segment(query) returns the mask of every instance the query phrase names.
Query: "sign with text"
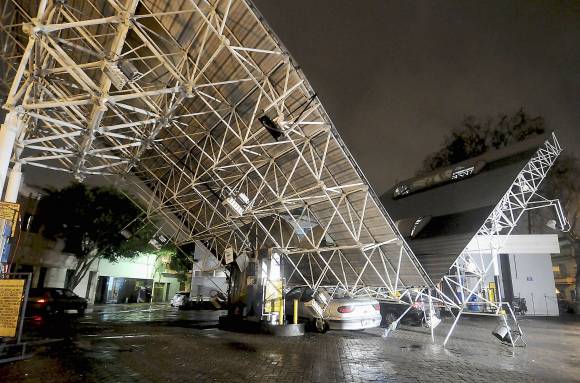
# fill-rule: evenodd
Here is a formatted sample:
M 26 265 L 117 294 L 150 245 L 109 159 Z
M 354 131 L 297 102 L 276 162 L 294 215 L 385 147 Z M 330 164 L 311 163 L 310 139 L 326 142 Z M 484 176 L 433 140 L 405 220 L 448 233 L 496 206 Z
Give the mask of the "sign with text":
M 1 201 L 0 204 L 0 220 L 4 219 L 11 222 L 11 233 L 12 237 L 15 234 L 19 211 L 20 209 L 20 205 L 16 203 L 13 203 Z
M 233 262 L 234 261 L 234 257 L 233 248 L 229 247 L 227 248 L 226 248 L 224 252 L 225 258 L 225 263 L 228 264 Z
M 16 332 L 18 325 L 18 321 L 22 300 L 23 289 L 25 280 L 21 279 L 8 279 L 4 280 L 0 280 L 0 337 L 12 337 L 16 336 Z

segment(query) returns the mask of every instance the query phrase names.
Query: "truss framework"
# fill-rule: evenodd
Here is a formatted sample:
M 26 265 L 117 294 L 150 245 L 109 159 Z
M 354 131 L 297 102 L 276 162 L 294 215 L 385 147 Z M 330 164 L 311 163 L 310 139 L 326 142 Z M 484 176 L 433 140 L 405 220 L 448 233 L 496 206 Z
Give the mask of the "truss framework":
M 524 213 L 529 210 L 551 206 L 555 208 L 561 227 L 565 230 L 568 225 L 558 200 L 548 200 L 537 193 L 539 187 L 562 150 L 556 137 L 553 133 L 536 152 L 524 167 L 478 231 L 474 239 L 478 244 L 478 250 L 471 250 L 465 249 L 451 267 L 448 275 L 444 276 L 436 290 L 439 300 L 444 304 L 457 310 L 453 324 L 446 336 L 443 344 L 446 344 L 461 316 L 468 314 L 474 314 L 468 307 L 469 303 L 475 301 L 486 306 L 489 313 L 496 316 L 500 316 L 508 328 L 515 327 L 517 336 L 512 338 L 512 332 L 509 333 L 510 342 L 514 347 L 518 340 L 522 340 L 524 334 L 519 325 L 509 302 L 502 302 L 501 293 L 497 294 L 499 299 L 492 299 L 484 294 L 484 278 L 489 275 L 499 276 L 497 257 L 498 253 Z M 499 277 L 495 283 L 501 283 Z M 507 321 L 511 318 L 511 325 Z M 501 287 L 497 286 L 499 292 Z
M 236 255 L 266 247 L 277 247 L 283 253 L 289 281 L 315 287 L 331 284 L 342 287 L 355 294 L 410 301 L 422 296 L 461 310 L 454 323 L 465 311 L 468 296 L 477 292 L 463 285 L 461 298 L 448 296 L 435 287 L 398 232 L 353 159 L 301 71 L 250 2 L 236 0 L 162 2 L 150 0 L 122 0 L 5 1 L 1 21 L 3 49 L 0 62 L 5 73 L 6 110 L 17 131 L 13 162 L 72 174 L 80 180 L 89 175 L 122 176 L 115 183 L 143 205 L 145 215 L 171 233 L 178 244 L 196 241 L 205 245 L 223 262 L 224 250 L 231 247 Z M 533 205 L 532 196 L 561 149 L 553 136 L 527 165 L 477 233 L 494 238 L 492 247 L 500 248 L 499 235 L 510 233 L 527 206 Z M 463 252 L 452 267 L 463 271 L 468 254 Z M 227 199 L 241 199 L 240 210 L 232 210 Z M 275 126 L 269 130 L 259 120 L 266 115 Z M 447 276 L 441 283 L 454 284 L 454 277 Z M 492 302 L 498 313 L 504 302 Z M 491 265 L 482 265 L 481 271 L 489 271 Z M 427 292 L 435 288 L 437 296 Z
M 221 260 L 229 247 L 237 254 L 266 247 L 281 249 L 291 282 L 315 286 L 332 283 L 358 294 L 364 286 L 380 287 L 393 297 L 410 286 L 425 287 L 433 284 L 405 243 L 340 138 L 302 72 L 250 3 L 238 0 L 164 2 L 149 0 L 74 0 L 66 1 L 38 1 L 7 1 L 23 21 L 14 49 L 19 52 L 19 65 L 12 64 L 12 81 L 5 103 L 11 121 L 18 120 L 14 163 L 70 173 L 79 179 L 92 175 L 128 175 L 117 185 L 140 192 L 146 216 L 170 226 L 176 243 L 202 242 Z M 262 118 L 267 117 L 274 126 L 268 129 Z M 232 211 L 232 201 L 237 199 L 238 207 Z
M 8 94 L 12 84 L 12 80 L 15 78 L 17 69 L 22 59 L 22 55 L 25 50 L 27 37 L 22 30 L 23 22 L 30 20 L 29 14 L 23 13 L 22 9 L 10 1 L 4 1 L 0 6 L 0 69 L 3 76 L 0 76 L 0 102 L 4 104 L 6 95 Z

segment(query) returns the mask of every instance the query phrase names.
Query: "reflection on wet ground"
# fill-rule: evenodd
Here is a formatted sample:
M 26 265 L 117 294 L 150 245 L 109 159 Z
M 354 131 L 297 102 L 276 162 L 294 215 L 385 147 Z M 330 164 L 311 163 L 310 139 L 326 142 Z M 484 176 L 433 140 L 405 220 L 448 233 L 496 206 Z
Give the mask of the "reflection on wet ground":
M 507 381 L 514 382 L 536 380 L 573 381 L 579 377 L 580 323 L 525 319 L 521 322 L 527 334 L 528 347 L 514 349 L 499 342 L 490 334 L 496 323 L 492 320 L 467 320 L 461 323 L 446 347 L 441 345 L 449 323 L 442 323 L 435 333 L 436 343 L 431 342 L 430 332 L 424 328 L 403 326 L 384 339 L 382 329 L 353 332 L 330 331 L 325 334 L 308 333 L 302 338 L 280 338 L 264 335 L 227 332 L 216 329 L 220 311 L 181 311 L 162 305 L 115 305 L 95 307 L 84 316 L 64 315 L 58 318 L 27 318 L 26 337 L 32 340 L 52 338 L 57 342 L 37 346 L 33 359 L 0 367 L 0 381 L 15 382 L 194 382 L 215 381 L 222 382 L 271 381 L 282 382 L 385 381 L 402 382 L 431 381 Z

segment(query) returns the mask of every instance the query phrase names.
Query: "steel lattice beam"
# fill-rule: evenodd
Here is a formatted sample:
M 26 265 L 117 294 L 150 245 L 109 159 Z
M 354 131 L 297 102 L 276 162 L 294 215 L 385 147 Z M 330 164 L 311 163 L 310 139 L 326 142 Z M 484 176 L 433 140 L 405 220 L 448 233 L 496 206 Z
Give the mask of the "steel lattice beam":
M 163 220 L 178 244 L 200 240 L 219 255 L 231 246 L 236 254 L 272 246 L 283 251 L 290 277 L 313 286 L 330 283 L 346 287 L 354 293 L 366 293 L 371 286 L 393 296 L 411 286 L 423 287 L 433 285 L 403 240 L 345 146 L 302 72 L 250 3 L 238 0 L 164 2 L 149 0 L 71 0 L 67 2 L 25 2 L 25 33 L 17 47 L 22 67 L 35 69 L 15 72 L 5 108 L 18 115 L 21 125 L 13 160 L 26 165 L 67 172 L 81 178 L 87 175 L 124 176 L 125 188 L 146 206 L 144 213 L 152 220 Z M 248 198 L 235 213 L 228 202 L 243 195 Z M 259 119 L 266 115 L 275 126 L 273 134 Z

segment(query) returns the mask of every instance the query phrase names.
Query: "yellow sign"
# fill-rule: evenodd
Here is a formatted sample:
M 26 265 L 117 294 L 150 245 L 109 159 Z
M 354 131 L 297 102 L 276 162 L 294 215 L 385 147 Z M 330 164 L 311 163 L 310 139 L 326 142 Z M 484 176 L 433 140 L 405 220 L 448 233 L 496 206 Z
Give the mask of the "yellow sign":
M 13 203 L 1 201 L 0 204 L 0 219 L 4 219 L 12 223 L 12 230 L 11 235 L 13 236 L 15 234 L 19 211 L 20 209 L 20 205 L 16 203 Z
M 18 325 L 18 320 L 22 301 L 23 289 L 25 280 L 19 279 L 14 279 L 10 280 L 0 280 L 0 337 L 12 337 L 16 336 L 16 332 Z
M 283 284 L 281 280 L 276 281 L 268 281 L 266 287 L 266 294 L 265 301 L 266 303 L 264 309 L 265 313 L 274 312 L 280 312 L 282 304 L 282 296 Z

